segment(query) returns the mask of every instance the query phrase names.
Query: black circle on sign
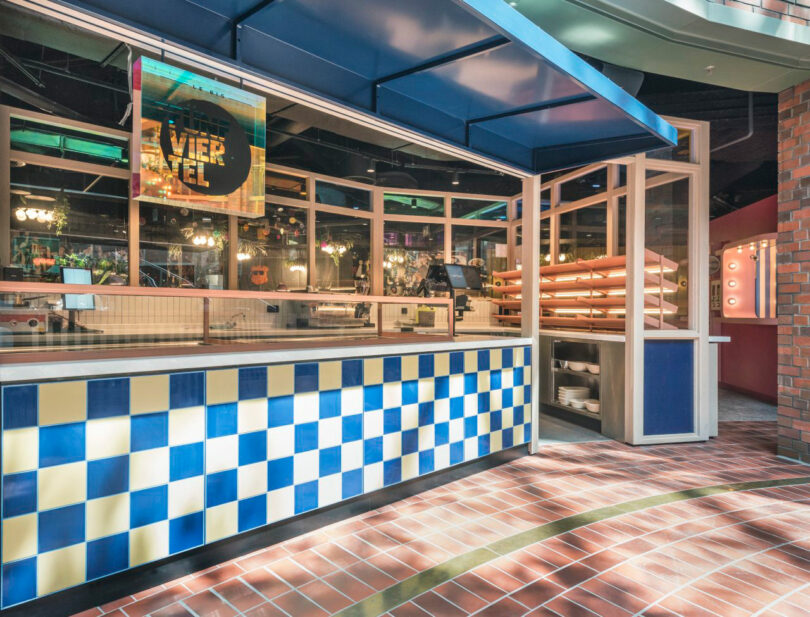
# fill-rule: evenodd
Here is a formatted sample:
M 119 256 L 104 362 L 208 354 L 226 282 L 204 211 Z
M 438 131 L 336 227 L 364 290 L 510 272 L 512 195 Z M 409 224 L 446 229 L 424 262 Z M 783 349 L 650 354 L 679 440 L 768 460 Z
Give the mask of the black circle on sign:
M 177 178 L 195 192 L 207 195 L 227 195 L 237 190 L 247 178 L 251 168 L 251 153 L 246 133 L 233 116 L 223 108 L 208 101 L 194 99 L 178 105 L 179 109 L 172 110 L 164 116 L 161 127 L 160 144 L 163 155 L 167 163 L 173 168 L 178 167 Z M 222 158 L 223 165 L 209 162 L 203 164 L 203 174 L 208 186 L 186 182 L 182 163 L 173 165 L 169 158 L 173 153 L 170 129 L 176 130 L 177 136 L 182 136 L 187 129 L 222 137 L 224 141 L 224 154 Z M 184 157 L 189 154 L 189 142 L 184 148 Z

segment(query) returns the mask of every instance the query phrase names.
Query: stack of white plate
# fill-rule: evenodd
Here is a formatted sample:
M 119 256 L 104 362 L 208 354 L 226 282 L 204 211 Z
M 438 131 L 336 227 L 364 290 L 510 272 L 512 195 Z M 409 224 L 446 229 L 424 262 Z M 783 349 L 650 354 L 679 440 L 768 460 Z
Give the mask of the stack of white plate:
M 558 389 L 558 400 L 560 404 L 580 408 L 584 406 L 584 401 L 590 397 L 590 390 L 588 387 L 570 386 L 560 386 Z

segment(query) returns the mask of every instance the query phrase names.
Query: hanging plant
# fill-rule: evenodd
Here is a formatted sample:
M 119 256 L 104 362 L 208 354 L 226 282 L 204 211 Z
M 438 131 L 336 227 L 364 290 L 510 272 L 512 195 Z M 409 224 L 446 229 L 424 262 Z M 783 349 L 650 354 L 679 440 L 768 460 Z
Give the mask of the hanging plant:
M 168 256 L 170 261 L 181 261 L 183 249 L 182 245 L 176 244 L 170 244 L 168 248 Z
M 67 224 L 68 217 L 70 210 L 69 202 L 62 189 L 57 197 L 53 207 L 53 219 L 48 223 L 48 228 L 53 230 L 55 234 L 59 237 Z
M 353 247 L 353 243 L 351 241 L 337 242 L 332 241 L 330 237 L 320 242 L 320 249 L 329 255 L 336 267 L 339 266 L 340 258 Z

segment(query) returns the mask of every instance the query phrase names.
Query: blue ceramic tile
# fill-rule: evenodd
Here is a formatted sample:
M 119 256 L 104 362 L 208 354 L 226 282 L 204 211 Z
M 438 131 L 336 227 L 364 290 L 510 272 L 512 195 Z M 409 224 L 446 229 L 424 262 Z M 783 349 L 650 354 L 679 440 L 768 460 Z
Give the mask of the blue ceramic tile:
M 516 426 L 524 423 L 523 414 L 523 406 L 519 405 L 514 407 L 513 412 L 513 424 Z
M 342 417 L 342 443 L 348 443 L 362 439 L 363 428 L 362 419 L 362 414 L 354 414 L 354 415 Z
M 294 398 L 291 394 L 287 396 L 274 397 L 268 398 L 268 427 L 271 428 L 290 425 L 294 423 Z
M 341 446 L 334 446 L 336 447 L 326 448 L 319 451 L 319 477 L 322 477 L 334 474 L 340 472 L 341 468 Z
M 368 465 L 382 461 L 382 447 L 383 441 L 382 437 L 376 437 L 364 440 L 364 465 Z
M 187 373 L 176 373 L 170 375 L 170 408 L 173 409 L 204 405 L 205 401 L 205 376 L 204 372 L 189 372 Z
M 449 376 L 440 376 L 435 379 L 435 399 L 439 400 L 440 399 L 449 398 Z
M 427 474 L 435 470 L 434 456 L 433 448 L 432 449 L 419 452 L 419 475 Z
M 456 419 L 464 417 L 464 401 L 463 397 L 454 397 L 450 399 L 450 419 Z
M 502 389 L 502 374 L 500 369 L 490 370 L 490 391 Z
M 37 580 L 37 557 L 2 565 L 2 606 L 5 608 L 34 598 L 36 594 Z
M 133 528 L 150 524 L 159 521 L 164 520 L 168 518 L 168 485 L 164 485 L 138 491 L 133 491 L 130 496 L 130 526 Z
M 383 391 L 382 385 L 378 384 L 376 385 L 366 386 L 363 388 L 364 406 L 364 411 L 369 411 L 383 408 L 382 407 Z
M 522 386 L 523 384 L 524 371 L 524 367 L 515 367 L 513 370 L 513 382 L 514 386 Z
M 236 434 L 238 429 L 238 403 L 230 403 L 211 405 L 206 408 L 206 434 L 209 439 L 223 436 Z
M 531 440 L 531 423 L 526 423 L 523 428 L 523 443 L 527 442 Z
M 294 460 L 294 456 L 268 461 L 268 490 L 273 490 L 293 485 Z
M 26 385 L 22 386 L 6 386 L 2 388 L 3 430 L 34 426 L 37 424 L 38 406 L 38 387 L 34 385 Z
M 385 383 L 401 381 L 401 356 L 393 356 L 383 358 L 383 377 Z
M 472 394 L 477 392 L 478 384 L 478 377 L 477 373 L 464 373 L 464 394 Z
M 39 431 L 39 466 L 44 467 L 80 461 L 85 459 L 85 422 L 41 427 Z
M 490 434 L 480 435 L 478 438 L 478 456 L 480 457 L 488 455 L 490 452 Z
M 3 517 L 8 518 L 37 511 L 37 471 L 31 471 L 3 476 L 2 489 Z
M 434 354 L 423 354 L 418 356 L 418 372 L 419 378 L 428 378 L 434 376 Z
M 506 430 L 502 431 L 502 445 L 504 449 L 512 447 L 514 444 L 514 432 L 510 428 Z
M 321 419 L 340 416 L 341 414 L 341 390 L 330 390 L 319 392 L 319 416 Z
M 532 399 L 532 395 L 531 386 L 527 384 L 527 385 L 524 386 L 524 394 L 523 398 L 524 404 L 531 404 Z
M 206 476 L 206 507 L 209 508 L 237 500 L 237 489 L 238 475 L 236 469 L 232 469 L 211 474 Z
M 174 482 L 183 479 L 204 474 L 204 459 L 203 442 L 178 446 L 170 447 L 170 481 Z
M 506 409 L 513 406 L 513 391 L 510 387 L 502 391 L 502 408 Z
M 426 426 L 434 423 L 434 404 L 431 400 L 430 402 L 424 402 L 419 404 L 418 411 L 418 422 L 419 426 Z
M 295 486 L 294 493 L 295 504 L 294 509 L 295 515 L 318 508 L 318 481 L 313 481 Z
M 256 431 L 256 432 L 241 434 L 239 436 L 239 453 L 238 464 L 241 466 L 267 460 L 267 435 L 266 431 Z
M 130 413 L 130 383 L 129 378 L 117 378 L 113 379 L 101 379 L 87 380 L 87 415 L 89 419 L 126 415 Z
M 202 545 L 204 536 L 203 512 L 197 512 L 179 518 L 170 520 L 169 525 L 169 553 L 173 554 Z
M 267 367 L 250 367 L 239 369 L 238 376 L 238 396 L 239 400 L 263 398 L 267 397 L 268 390 L 267 377 Z
M 523 348 L 524 358 L 524 365 L 528 367 L 529 366 L 531 366 L 531 347 L 525 347 Z
M 476 416 L 470 416 L 464 418 L 464 435 L 465 439 L 473 437 L 477 435 L 478 420 Z
M 91 580 L 129 568 L 129 533 L 122 533 L 116 535 L 88 542 L 86 555 L 87 561 L 86 566 L 87 580 Z
M 501 410 L 496 410 L 491 412 L 490 417 L 490 430 L 493 431 L 502 429 L 502 414 Z
M 87 462 L 88 467 L 87 471 L 88 483 L 87 491 L 89 499 L 103 497 L 128 491 L 129 486 L 129 455 L 120 456 Z
M 489 349 L 482 349 L 484 350 L 479 350 L 477 355 L 478 359 L 478 370 L 480 371 L 489 370 L 490 366 L 490 354 Z
M 363 492 L 363 473 L 362 469 L 357 469 L 346 472 L 342 474 L 342 498 L 347 499 L 359 495 Z
M 400 482 L 402 477 L 401 466 L 401 458 L 391 460 L 383 462 L 383 482 L 384 486 L 388 486 Z
M 410 429 L 402 432 L 402 454 L 405 455 L 413 453 L 418 451 L 418 429 Z
M 342 363 L 342 387 L 353 387 L 362 385 L 363 381 L 363 361 L 359 359 L 343 360 Z
M 383 412 L 383 428 L 384 434 L 399 432 L 401 429 L 401 408 L 395 408 L 385 409 Z
M 486 413 L 490 411 L 490 396 L 489 392 L 483 392 L 478 394 L 478 413 Z
M 135 452 L 155 448 L 168 446 L 168 412 L 157 413 L 131 416 L 131 451 Z
M 508 368 L 512 367 L 514 363 L 513 352 L 513 348 L 503 348 L 502 351 L 502 359 L 501 363 L 503 368 Z
M 241 500 L 238 502 L 238 531 L 241 532 L 256 528 L 265 525 L 267 520 L 267 497 L 264 495 L 257 496 Z
M 455 442 L 450 444 L 450 464 L 453 465 L 458 464 L 464 462 L 464 442 Z
M 414 380 L 402 382 L 401 396 L 403 405 L 416 404 L 418 401 L 418 381 Z
M 294 393 L 314 392 L 318 390 L 318 363 L 300 363 L 295 365 L 294 370 Z
M 300 424 L 295 426 L 295 453 L 305 452 L 318 448 L 318 427 L 319 423 L 317 421 L 308 423 Z
M 81 503 L 65 507 L 46 511 L 38 513 L 38 552 L 44 552 L 70 546 L 85 540 L 85 504 Z
M 464 372 L 464 357 L 463 352 L 450 352 L 450 374 L 459 374 Z
M 443 445 L 449 443 L 449 422 L 443 422 L 435 424 L 434 433 L 435 445 Z

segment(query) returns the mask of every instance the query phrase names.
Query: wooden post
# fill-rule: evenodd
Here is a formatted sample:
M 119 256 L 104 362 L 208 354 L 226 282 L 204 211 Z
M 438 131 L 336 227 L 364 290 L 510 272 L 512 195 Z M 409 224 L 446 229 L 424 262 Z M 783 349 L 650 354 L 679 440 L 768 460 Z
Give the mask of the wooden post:
M 538 450 L 540 397 L 539 386 L 539 343 L 540 295 L 539 290 L 540 268 L 540 175 L 523 179 L 522 238 L 521 336 L 525 338 L 531 338 L 531 402 L 532 436 L 529 451 L 533 453 Z
M 644 394 L 643 390 L 644 332 L 644 290 L 646 172 L 644 155 L 636 155 L 627 168 L 628 190 L 627 200 L 626 261 L 626 303 L 625 324 L 626 332 L 625 355 L 625 441 L 636 444 L 643 436 L 643 408 Z

